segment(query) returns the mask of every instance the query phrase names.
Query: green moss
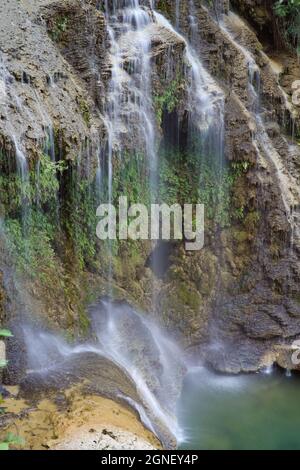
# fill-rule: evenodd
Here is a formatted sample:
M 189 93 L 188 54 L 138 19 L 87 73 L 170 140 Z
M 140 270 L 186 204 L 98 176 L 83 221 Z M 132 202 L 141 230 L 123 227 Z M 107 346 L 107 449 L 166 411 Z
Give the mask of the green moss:
M 80 97 L 77 101 L 78 101 L 78 105 L 82 116 L 87 126 L 90 126 L 90 122 L 91 118 L 89 105 L 88 104 L 84 99 Z
M 164 14 L 168 16 L 170 16 L 172 12 L 171 8 L 170 3 L 169 3 L 165 0 L 158 0 L 156 7 L 156 9 L 160 11 Z
M 24 229 L 20 221 L 16 219 L 6 219 L 5 224 L 5 230 L 7 237 L 7 241 L 9 252 L 12 257 L 15 261 L 16 266 L 19 272 L 28 276 L 33 279 L 38 278 L 42 281 L 46 282 L 52 274 L 57 273 L 57 266 L 59 263 L 51 243 L 53 236 L 53 229 L 45 216 L 39 212 L 33 211 L 30 215 L 28 222 L 30 225 L 30 230 L 28 234 L 24 235 Z
M 131 153 L 125 152 L 116 163 L 114 168 L 113 189 L 113 196 L 116 203 L 120 195 L 123 195 L 127 196 L 129 204 L 138 203 L 148 204 L 150 200 L 149 173 L 148 163 L 143 152 L 135 152 Z
M 60 15 L 55 19 L 55 23 L 54 23 L 49 31 L 49 34 L 53 41 L 57 42 L 61 42 L 64 33 L 67 31 L 69 19 L 64 15 Z
M 81 270 L 88 266 L 93 271 L 96 267 L 96 260 L 97 245 L 98 241 L 96 235 L 96 226 L 98 221 L 96 215 L 96 211 L 98 204 L 96 193 L 92 188 L 90 181 L 86 179 L 80 180 L 75 172 L 75 179 L 69 182 L 68 195 L 63 212 L 64 216 L 64 224 L 68 239 L 70 242 L 78 268 Z
M 299 42 L 300 38 L 300 0 L 277 0 L 274 5 L 274 9 L 275 13 L 281 20 L 281 24 L 283 33 L 286 41 L 290 44 L 297 50 L 298 54 L 300 54 L 300 46 Z
M 6 213 L 10 216 L 16 217 L 21 214 L 22 208 L 36 205 L 47 209 L 48 213 L 55 210 L 57 200 L 56 198 L 59 186 L 57 175 L 61 173 L 67 169 L 66 163 L 62 161 L 56 162 L 51 162 L 49 155 L 41 154 L 35 167 L 30 171 L 29 176 L 26 180 L 22 182 L 21 177 L 16 173 L 4 172 L 0 176 L 0 196 L 2 204 L 6 207 Z M 5 155 L 1 158 L 5 159 Z
M 240 243 L 242 243 L 248 241 L 249 237 L 249 233 L 245 231 L 239 230 L 233 230 L 233 236 L 236 241 Z
M 191 286 L 190 286 L 185 282 L 181 282 L 177 287 L 177 293 L 176 297 L 177 297 L 176 301 L 181 303 L 182 305 L 187 306 L 189 307 L 195 311 L 200 308 L 201 302 L 201 298 L 197 290 Z
M 79 326 L 83 334 L 86 335 L 90 328 L 90 320 L 87 313 L 86 309 L 82 306 L 79 306 L 78 312 L 79 320 Z
M 176 79 L 171 82 L 167 87 L 162 95 L 154 96 L 154 102 L 156 113 L 157 121 L 160 126 L 162 122 L 163 111 L 166 110 L 169 114 L 175 109 L 178 104 L 182 86 L 182 78 L 179 74 Z
M 245 227 L 246 227 L 252 232 L 256 230 L 259 222 L 260 220 L 260 213 L 257 211 L 252 211 L 254 212 L 250 212 L 245 218 Z

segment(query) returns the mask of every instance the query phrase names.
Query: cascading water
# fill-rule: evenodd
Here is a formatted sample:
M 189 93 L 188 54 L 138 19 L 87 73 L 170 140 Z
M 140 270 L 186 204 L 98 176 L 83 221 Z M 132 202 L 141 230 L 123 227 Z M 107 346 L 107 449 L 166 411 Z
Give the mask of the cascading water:
M 21 137 L 17 132 L 11 118 L 10 113 L 11 107 L 15 107 L 16 109 L 20 109 L 21 105 L 19 97 L 14 94 L 11 87 L 15 80 L 13 76 L 9 72 L 5 64 L 5 59 L 2 54 L 0 57 L 0 101 L 2 113 L 5 117 L 7 135 L 13 145 L 16 161 L 16 167 L 18 176 L 20 180 L 21 203 L 22 209 L 22 224 L 24 235 L 27 231 L 28 207 L 26 190 L 28 182 L 29 176 L 28 164 L 25 151 L 23 147 Z
M 7 124 L 7 128 L 8 134 L 14 144 L 16 157 L 17 167 L 20 176 L 23 184 L 25 183 L 28 175 L 28 167 L 26 157 L 19 137 L 16 133 L 13 125 L 11 122 L 9 114 L 9 105 L 13 102 L 17 109 L 20 105 L 20 104 L 16 96 L 12 93 L 10 89 L 10 85 L 14 82 L 14 78 L 9 72 L 5 64 L 4 56 L 0 56 L 0 90 L 1 108 L 3 113 L 4 113 Z
M 185 46 L 186 68 L 186 74 L 189 84 L 188 96 L 189 100 L 188 104 L 191 120 L 191 124 L 200 134 L 200 140 L 202 147 L 202 152 L 208 156 L 209 153 L 216 155 L 218 159 L 223 160 L 224 146 L 224 95 L 221 89 L 205 69 L 198 56 L 195 47 L 197 43 L 199 44 L 198 24 L 196 18 L 193 14 L 194 10 L 194 5 L 191 1 L 189 4 L 190 41 L 187 41 L 180 32 L 175 30 L 169 21 L 161 14 L 154 11 L 155 18 L 161 25 L 175 34 L 184 42 Z M 179 11 L 180 2 L 178 3 L 178 15 Z
M 190 83 L 189 92 L 189 105 L 192 125 L 200 132 L 203 145 L 203 153 L 210 152 L 219 155 L 223 154 L 224 128 L 224 96 L 221 90 L 206 71 L 197 56 L 196 52 L 180 33 L 175 30 L 166 18 L 154 10 L 145 9 L 135 0 L 123 2 L 112 2 L 111 8 L 106 1 L 106 13 L 108 25 L 108 31 L 111 44 L 110 54 L 111 74 L 107 99 L 107 114 L 106 119 L 108 131 L 108 182 L 110 199 L 112 188 L 112 155 L 126 149 L 127 140 L 132 138 L 144 146 L 150 171 L 150 187 L 153 201 L 157 190 L 157 156 L 158 136 L 155 121 L 153 101 L 151 90 L 151 64 L 150 60 L 151 44 L 151 27 L 155 21 L 168 30 L 179 37 L 180 41 L 184 42 L 186 49 L 186 74 Z M 198 42 L 197 31 L 193 33 L 193 42 Z M 179 15 L 179 1 L 175 8 Z M 196 26 L 196 19 L 191 16 L 193 22 Z
M 51 374 L 54 381 L 55 374 L 67 368 L 72 370 L 72 362 L 76 361 L 78 368 L 78 360 L 85 355 L 91 353 L 97 356 L 106 358 L 126 372 L 136 386 L 137 398 L 129 396 L 120 390 L 118 396 L 126 401 L 138 411 L 145 425 L 163 440 L 169 440 L 172 435 L 179 443 L 183 438 L 182 431 L 179 427 L 175 416 L 176 404 L 180 391 L 180 386 L 186 367 L 183 351 L 156 325 L 126 304 L 113 304 L 109 301 L 103 301 L 91 307 L 91 317 L 93 329 L 97 340 L 72 346 L 63 339 L 53 334 L 47 333 L 27 325 L 23 328 L 27 354 L 27 365 L 29 377 L 34 375 L 38 381 Z
M 167 29 L 178 36 L 185 45 L 185 74 L 188 85 L 188 127 L 187 150 L 190 154 L 195 156 L 198 162 L 196 171 L 199 176 L 199 187 L 200 193 L 207 190 L 206 174 L 210 174 L 217 184 L 217 200 L 214 204 L 213 211 L 214 211 L 216 223 L 219 215 L 222 211 L 223 197 L 226 190 L 223 185 L 226 168 L 224 152 L 225 128 L 224 124 L 225 106 L 225 97 L 222 90 L 206 70 L 199 57 L 198 49 L 201 42 L 195 6 L 193 0 L 189 0 L 188 7 L 189 34 L 187 40 L 180 29 L 180 21 L 176 21 L 177 31 L 162 14 L 154 12 L 157 21 Z M 180 14 L 180 1 L 175 15 Z
M 212 153 L 223 160 L 224 120 L 224 94 L 206 71 L 194 48 L 198 40 L 196 18 L 191 16 L 192 43 L 185 39 L 183 35 L 175 30 L 167 19 L 152 8 L 142 6 L 138 0 L 117 0 L 112 2 L 105 1 L 105 10 L 110 46 L 109 52 L 110 72 L 104 115 L 108 138 L 106 153 L 101 159 L 107 166 L 107 180 L 108 202 L 113 202 L 113 164 L 116 158 L 121 160 L 132 142 L 144 152 L 148 166 L 151 201 L 156 201 L 158 186 L 158 149 L 160 137 L 157 126 L 152 88 L 152 73 L 151 52 L 153 28 L 158 25 L 179 38 L 179 43 L 185 44 L 185 75 L 188 85 L 188 98 L 187 109 L 189 116 L 190 138 L 195 133 L 200 136 L 201 152 L 209 158 Z M 24 331 L 28 360 L 28 374 L 36 374 L 44 377 L 59 370 L 83 354 L 90 353 L 107 358 L 126 372 L 136 386 L 138 399 L 119 393 L 122 397 L 137 409 L 146 425 L 161 437 L 161 429 L 166 430 L 179 441 L 184 437 L 176 419 L 176 404 L 186 367 L 183 351 L 158 327 L 139 313 L 125 305 L 116 305 L 108 300 L 92 309 L 93 330 L 97 337 L 97 341 L 71 346 L 57 336 L 26 327 Z M 56 159 L 53 126 L 38 92 L 34 90 L 36 113 L 47 136 L 40 145 L 54 163 Z M 15 146 L 18 163 L 24 181 L 28 172 L 26 158 L 21 145 L 21 140 L 12 127 L 7 128 Z M 0 92 L 5 104 L 12 78 L 1 64 Z M 97 176 L 98 193 L 103 183 L 103 169 L 99 161 Z M 177 17 L 176 26 L 179 30 L 180 4 L 178 0 L 176 6 Z M 82 171 L 82 157 L 78 154 L 76 171 Z M 105 150 L 99 145 L 96 151 L 98 157 Z M 84 147 L 81 153 L 90 155 L 91 151 Z M 31 86 L 26 78 L 20 86 Z M 112 285 L 112 269 L 110 265 L 109 281 Z M 23 105 L 16 99 L 16 107 Z M 10 103 L 15 99 L 9 96 Z M 29 115 L 30 120 L 37 117 Z
M 99 342 L 107 357 L 117 364 L 129 374 L 135 383 L 147 416 L 155 430 L 155 422 L 162 423 L 179 441 L 182 436 L 175 417 L 176 404 L 180 389 L 180 383 L 186 367 L 183 351 L 156 325 L 139 314 L 130 307 L 123 304 L 111 306 L 110 301 L 104 302 L 92 309 L 93 326 Z
M 225 100 L 223 92 L 217 85 L 201 64 L 196 54 L 196 48 L 200 41 L 198 25 L 194 11 L 194 2 L 190 0 L 190 13 L 189 17 L 191 34 L 190 35 L 191 46 L 187 47 L 188 60 L 196 65 L 192 66 L 192 79 L 194 83 L 193 87 L 195 91 L 191 95 L 190 102 L 195 103 L 195 111 L 196 117 L 199 110 L 204 116 L 204 126 L 200 126 L 202 149 L 202 153 L 209 158 L 213 156 L 220 167 L 220 176 L 222 172 L 224 161 L 224 112 Z
M 156 191 L 157 177 L 156 133 L 151 90 L 151 73 L 150 60 L 151 38 L 149 31 L 149 27 L 153 21 L 151 17 L 151 12 L 143 8 L 137 0 L 128 0 L 124 2 L 113 1 L 111 7 L 106 0 L 105 8 L 108 26 L 108 30 L 111 46 L 110 50 L 111 76 L 107 98 L 107 114 L 106 119 L 109 136 L 108 140 L 109 190 L 111 198 L 112 160 L 113 152 L 122 152 L 126 148 L 127 140 L 133 138 L 144 147 L 150 171 L 150 183 L 153 195 Z
M 156 124 L 151 82 L 151 29 L 156 24 L 175 35 L 185 47 L 186 75 L 189 84 L 188 93 L 188 104 L 190 132 L 199 134 L 202 148 L 201 153 L 209 158 L 214 153 L 219 164 L 223 164 L 224 120 L 224 96 L 221 90 L 206 71 L 193 48 L 183 35 L 175 30 L 166 18 L 154 10 L 143 7 L 137 0 L 106 2 L 105 9 L 110 46 L 109 54 L 111 78 L 108 85 L 105 118 L 108 136 L 107 155 L 106 153 L 108 198 L 109 202 L 113 202 L 113 160 L 123 156 L 131 140 L 143 149 L 148 163 L 151 201 L 155 201 L 157 194 L 158 170 L 158 155 L 157 151 L 159 140 Z M 127 401 L 134 405 L 148 426 L 156 431 L 158 422 L 174 434 L 178 441 L 183 438 L 175 418 L 176 403 L 185 367 L 182 351 L 156 326 L 129 307 L 124 305 L 116 306 L 109 300 L 94 308 L 92 314 L 94 331 L 101 346 L 99 351 L 127 372 L 136 385 L 141 404 L 134 402 L 131 397 L 125 397 Z M 112 267 L 110 263 L 108 278 L 112 284 Z M 196 30 L 192 39 L 197 42 Z M 193 23 L 196 29 L 196 19 L 192 18 Z M 179 16 L 179 1 L 176 10 Z
M 294 208 L 297 207 L 300 196 L 300 191 L 297 183 L 289 172 L 285 168 L 280 155 L 269 136 L 262 116 L 264 111 L 260 104 L 260 70 L 252 54 L 243 46 L 236 41 L 234 35 L 229 28 L 236 23 L 242 22 L 235 14 L 230 12 L 220 23 L 220 26 L 227 37 L 243 55 L 248 68 L 249 78 L 249 92 L 250 104 L 249 109 L 252 114 L 253 119 L 256 125 L 256 129 L 253 135 L 253 143 L 261 159 L 265 158 L 273 165 L 278 183 L 281 191 L 281 195 L 286 214 L 291 225 L 292 241 L 293 245 L 295 234 L 299 240 L 299 227 L 297 227 L 297 218 L 294 213 Z
M 110 43 L 109 57 L 111 78 L 109 82 L 106 100 L 105 119 L 108 137 L 107 148 L 107 194 L 109 203 L 113 203 L 113 158 L 122 160 L 131 142 L 136 142 L 135 148 L 144 152 L 149 172 L 149 185 L 152 202 L 156 200 L 157 194 L 158 175 L 157 168 L 157 143 L 154 110 L 153 106 L 151 88 L 151 70 L 150 61 L 151 39 L 149 28 L 153 21 L 150 10 L 144 9 L 137 0 L 130 0 L 120 1 L 116 0 L 112 2 L 105 1 L 105 12 Z M 112 284 L 113 271 L 112 260 L 112 242 L 109 240 L 108 247 L 109 254 L 108 281 Z M 111 286 L 108 291 L 111 295 Z

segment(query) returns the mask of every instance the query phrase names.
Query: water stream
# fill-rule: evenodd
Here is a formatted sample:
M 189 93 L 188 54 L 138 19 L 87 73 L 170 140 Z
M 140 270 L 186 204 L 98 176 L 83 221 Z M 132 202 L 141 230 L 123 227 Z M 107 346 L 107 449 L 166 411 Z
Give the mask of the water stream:
M 231 12 L 226 16 L 219 23 L 225 35 L 242 54 L 249 72 L 249 96 L 250 104 L 249 109 L 252 114 L 256 129 L 253 134 L 253 143 L 261 160 L 266 159 L 273 167 L 276 178 L 278 182 L 283 203 L 291 228 L 292 239 L 291 242 L 293 244 L 295 232 L 298 238 L 299 228 L 297 222 L 298 220 L 294 213 L 294 208 L 297 207 L 300 196 L 300 191 L 299 186 L 291 173 L 287 171 L 282 160 L 282 157 L 277 150 L 268 134 L 264 120 L 263 115 L 265 111 L 261 104 L 260 87 L 260 70 L 251 52 L 247 50 L 244 46 L 237 42 L 231 29 L 236 24 L 246 26 L 238 16 Z M 285 101 L 287 96 L 284 96 Z
M 183 439 L 182 429 L 178 424 L 176 414 L 176 406 L 180 393 L 182 380 L 188 367 L 185 361 L 185 354 L 166 332 L 161 329 L 151 320 L 125 303 L 113 303 L 107 299 L 100 302 L 91 307 L 90 312 L 94 339 L 83 343 L 70 345 L 63 338 L 56 335 L 39 329 L 29 324 L 23 325 L 23 332 L 27 356 L 27 375 L 36 377 L 35 381 L 42 382 L 44 377 L 51 376 L 51 381 L 55 383 L 55 375 L 72 368 L 72 363 L 76 363 L 78 378 L 80 380 L 79 366 L 81 359 L 83 363 L 87 354 L 91 353 L 100 358 L 104 358 L 116 365 L 128 375 L 135 385 L 138 398 L 127 395 L 120 390 L 117 396 L 123 399 L 136 409 L 145 425 L 163 440 L 175 438 L 177 442 Z M 97 376 L 97 361 L 94 365 Z M 76 378 L 76 369 L 72 373 Z
M 28 176 L 28 166 L 24 148 L 23 148 L 20 136 L 17 133 L 11 121 L 9 113 L 12 103 L 17 109 L 21 106 L 20 102 L 13 92 L 12 93 L 10 89 L 11 85 L 14 81 L 14 77 L 10 74 L 5 64 L 5 58 L 1 54 L 0 59 L 0 97 L 1 109 L 5 116 L 7 127 L 8 134 L 15 148 L 16 161 L 17 165 L 17 169 L 21 179 L 23 185 L 25 184 Z
M 107 276 L 110 286 L 110 297 L 90 307 L 91 331 L 90 338 L 83 342 L 70 344 L 62 337 L 42 330 L 28 323 L 23 326 L 27 360 L 27 378 L 34 378 L 33 383 L 66 371 L 66 376 L 76 377 L 77 367 L 89 357 L 104 358 L 123 372 L 135 389 L 133 394 L 126 393 L 127 387 L 118 389 L 116 398 L 120 398 L 136 409 L 145 425 L 167 444 L 174 438 L 181 448 L 191 449 L 234 448 L 279 448 L 283 444 L 287 448 L 300 448 L 300 442 L 296 433 L 300 417 L 297 406 L 296 379 L 289 380 L 279 373 L 237 377 L 217 376 L 201 367 L 193 368 L 186 358 L 185 353 L 163 328 L 146 315 L 125 303 L 111 301 L 113 286 L 112 245 L 109 243 L 110 261 Z M 106 170 L 108 203 L 114 202 L 114 161 L 123 158 L 134 140 L 136 148 L 145 153 L 149 174 L 149 185 L 152 202 L 156 201 L 158 188 L 160 135 L 157 126 L 152 86 L 151 47 L 154 27 L 159 27 L 175 36 L 184 46 L 185 76 L 187 86 L 189 139 L 199 142 L 201 157 L 209 163 L 213 155 L 222 174 L 224 163 L 224 134 L 225 96 L 221 88 L 204 67 L 198 49 L 200 38 L 194 2 L 189 0 L 189 35 L 184 34 L 180 27 L 180 0 L 176 0 L 174 28 L 166 17 L 153 9 L 153 1 L 147 6 L 137 0 L 105 0 L 105 12 L 109 42 L 109 64 L 110 76 L 103 113 L 107 134 L 105 150 L 97 141 L 96 150 L 98 164 L 96 176 L 96 189 L 99 200 Z M 294 208 L 300 192 L 292 175 L 285 170 L 281 157 L 268 134 L 260 100 L 260 70 L 252 54 L 245 46 L 238 43 L 231 29 L 231 24 L 238 19 L 232 14 L 220 21 L 222 31 L 241 53 L 249 72 L 248 91 L 248 110 L 255 124 L 253 143 L 261 160 L 265 159 L 273 168 L 281 193 L 283 204 L 294 233 L 298 230 L 294 222 Z M 1 57 L 0 64 L 0 101 L 7 123 L 7 132 L 14 146 L 18 171 L 24 187 L 28 176 L 28 165 L 21 137 L 12 126 L 9 115 L 9 102 L 21 107 L 20 101 L 9 92 L 12 79 Z M 40 97 L 36 92 L 35 101 L 37 113 L 46 133 L 45 141 L 40 144 L 53 162 L 57 159 L 52 122 L 45 110 Z M 83 148 L 82 155 L 91 155 L 95 149 Z M 79 174 L 83 158 L 79 156 L 77 161 Z M 92 364 L 96 375 L 98 366 L 96 361 Z M 78 381 L 83 378 L 81 368 L 78 372 Z M 223 11 L 218 9 L 216 13 L 219 20 Z M 289 397 L 289 403 L 284 402 L 283 397 Z M 106 168 L 101 167 L 104 160 Z

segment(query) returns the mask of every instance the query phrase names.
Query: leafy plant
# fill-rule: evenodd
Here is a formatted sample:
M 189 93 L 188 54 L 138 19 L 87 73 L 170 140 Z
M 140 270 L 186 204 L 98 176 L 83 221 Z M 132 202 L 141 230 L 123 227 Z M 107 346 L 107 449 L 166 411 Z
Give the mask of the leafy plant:
M 31 173 L 31 200 L 34 200 L 43 205 L 45 204 L 49 205 L 55 203 L 56 199 L 56 195 L 59 188 L 59 183 L 57 178 L 57 174 L 60 174 L 67 169 L 65 161 L 52 162 L 48 155 L 43 154 L 40 158 L 37 165 L 37 171 Z
M 49 33 L 53 41 L 57 42 L 61 41 L 63 35 L 66 31 L 68 27 L 68 19 L 66 16 L 62 15 L 56 19 L 55 23 Z
M 7 329 L 0 329 L 0 337 L 13 337 L 12 333 Z M 0 360 L 0 369 L 6 367 L 8 363 L 8 361 L 4 359 L 5 360 L 1 359 L 3 360 Z
M 31 211 L 26 223 L 31 227 L 25 237 L 22 224 L 18 219 L 7 219 L 5 225 L 8 247 L 11 255 L 15 261 L 17 269 L 22 273 L 24 273 L 33 278 L 38 277 L 41 279 L 46 272 L 45 270 L 55 269 L 55 254 L 51 245 L 51 241 L 53 236 L 53 227 L 48 221 L 46 215 L 38 211 Z
M 179 96 L 182 79 L 179 75 L 176 79 L 171 82 L 162 95 L 156 96 L 154 98 L 157 119 L 159 126 L 162 121 L 163 111 L 166 110 L 170 113 L 175 109 L 178 103 Z
M 274 10 L 277 15 L 282 17 L 286 17 L 290 14 L 297 13 L 299 8 L 300 8 L 300 0 L 277 0 L 274 6 Z
M 274 6 L 274 11 L 277 16 L 282 19 L 285 30 L 285 35 L 287 40 L 293 44 L 296 48 L 298 53 L 300 53 L 299 41 L 300 39 L 300 0 L 277 0 Z
M 13 337 L 13 335 L 10 330 L 6 329 L 0 329 L 0 338 L 1 336 L 4 337 Z
M 24 445 L 24 439 L 9 432 L 3 442 L 0 442 L 0 451 L 3 450 L 9 450 L 11 444 L 12 445 Z M 13 335 L 10 330 L 6 329 L 0 329 L 0 337 L 13 337 Z M 7 366 L 8 362 L 8 361 L 4 360 L 0 360 L 0 368 L 3 368 Z M 0 412 L 3 413 L 5 412 L 5 407 L 0 406 Z M 4 402 L 1 395 L 0 396 L 0 404 L 2 405 Z
M 9 432 L 5 438 L 6 439 L 2 442 L 0 442 L 0 450 L 9 450 L 9 449 L 11 445 L 22 446 L 25 444 L 25 440 L 21 437 Z

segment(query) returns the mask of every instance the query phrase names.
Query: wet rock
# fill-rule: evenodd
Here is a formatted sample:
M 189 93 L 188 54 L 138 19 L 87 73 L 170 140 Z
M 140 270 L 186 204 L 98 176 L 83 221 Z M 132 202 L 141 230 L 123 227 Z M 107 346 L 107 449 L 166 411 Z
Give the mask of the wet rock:
M 230 15 L 223 20 L 227 30 L 217 22 L 222 11 L 228 12 L 228 2 L 219 2 L 221 11 L 204 8 L 201 0 L 196 0 L 194 13 L 199 23 L 199 40 L 196 45 L 197 51 L 207 69 L 217 80 L 226 95 L 225 110 L 226 158 L 236 174 L 231 190 L 232 222 L 229 228 L 207 226 L 207 239 L 205 247 L 200 253 L 186 254 L 181 246 L 176 246 L 160 279 L 145 265 L 152 248 L 145 243 L 139 265 L 132 260 L 131 253 L 120 253 L 119 268 L 115 275 L 116 291 L 149 309 L 153 298 L 153 284 L 159 310 L 155 313 L 187 348 L 201 348 L 214 337 L 221 348 L 213 348 L 207 361 L 219 370 L 248 371 L 260 367 L 266 354 L 287 337 L 299 334 L 299 234 L 292 230 L 291 217 L 283 196 L 285 191 L 293 196 L 294 221 L 298 227 L 297 204 L 299 200 L 299 149 L 293 144 L 292 135 L 285 135 L 291 125 L 299 126 L 297 111 L 291 103 L 291 83 L 299 74 L 299 65 L 290 53 L 285 60 L 278 56 L 279 72 L 264 50 L 264 33 L 274 21 L 263 1 L 232 2 L 256 30 L 238 16 Z M 104 14 L 96 8 L 97 2 L 70 0 L 60 2 L 56 0 L 22 1 L 13 0 L 0 6 L 0 47 L 4 52 L 7 88 L 13 105 L 1 112 L 0 133 L 1 144 L 13 162 L 15 150 L 9 123 L 13 123 L 17 140 L 24 144 L 30 160 L 35 161 L 39 149 L 37 142 L 45 140 L 45 123 L 52 122 L 65 159 L 76 161 L 82 153 L 82 143 L 91 142 L 92 169 L 96 166 L 95 156 L 98 145 L 106 141 L 105 126 L 98 112 L 104 109 L 108 82 L 111 75 L 111 63 L 108 52 L 109 47 Z M 174 32 L 154 23 L 150 28 L 153 91 L 158 98 L 180 76 L 176 89 L 177 102 L 173 112 L 181 127 L 188 112 L 186 104 L 186 85 L 183 78 L 185 43 Z M 32 311 L 60 328 L 72 329 L 77 318 L 73 300 L 60 296 L 52 286 L 53 292 L 42 292 Z M 253 112 L 254 101 L 249 92 L 249 69 L 244 50 L 259 66 L 261 96 L 266 135 L 270 142 L 264 149 L 256 145 L 253 138 L 259 127 Z M 180 28 L 188 38 L 190 32 L 189 2 L 180 2 Z M 119 133 L 127 148 L 140 147 L 137 142 L 133 143 L 127 128 L 123 126 Z M 157 6 L 174 21 L 174 2 L 168 0 Z M 0 317 L 5 317 L 5 294 L 0 291 Z M 128 54 L 124 58 L 124 67 L 128 67 L 133 48 L 128 42 Z M 294 177 L 283 182 L 278 179 L 278 173 Z M 279 157 L 277 168 L 271 160 L 275 151 Z M 75 280 L 70 288 L 79 295 L 80 290 Z M 38 287 L 29 285 L 34 297 L 38 297 Z M 7 267 L 3 268 L 6 279 L 11 279 Z M 4 254 L 1 258 L 1 268 L 7 264 Z M 5 96 L 5 87 L 1 86 L 1 101 Z M 11 287 L 10 303 L 14 302 L 14 291 Z M 100 279 L 95 276 L 93 285 L 99 285 Z M 136 126 L 136 114 L 129 125 Z M 30 303 L 24 292 L 23 303 Z M 21 99 L 20 108 L 14 97 Z M 21 356 L 22 350 L 15 352 L 15 356 Z

